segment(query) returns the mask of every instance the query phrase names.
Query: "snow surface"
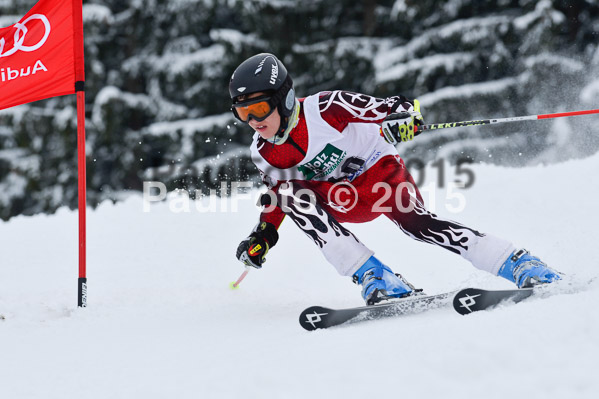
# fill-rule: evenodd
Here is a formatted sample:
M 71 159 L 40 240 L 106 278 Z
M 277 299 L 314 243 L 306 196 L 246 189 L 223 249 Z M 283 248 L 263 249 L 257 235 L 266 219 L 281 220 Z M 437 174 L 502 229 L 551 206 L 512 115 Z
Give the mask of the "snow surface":
M 311 304 L 338 307 L 361 305 L 360 289 L 334 272 L 311 242 L 287 219 L 281 228 L 281 241 L 271 252 L 262 271 L 252 270 L 237 291 L 228 288 L 244 269 L 233 256 L 237 245 L 255 224 L 258 212 L 252 200 L 239 196 L 238 212 L 231 212 L 233 200 L 213 201 L 214 211 L 200 213 L 192 203 L 187 213 L 180 197 L 171 195 L 167 201 L 153 204 L 145 214 L 141 197 L 135 195 L 116 205 L 106 202 L 88 213 L 88 256 L 89 308 L 76 309 L 77 247 L 77 213 L 63 208 L 54 215 L 20 216 L 0 224 L 0 315 L 0 391 L 0 398 L 326 398 L 595 398 L 599 392 L 598 370 L 599 346 L 599 286 L 596 280 L 576 293 L 537 299 L 463 317 L 448 308 L 420 314 L 306 333 L 298 324 L 299 313 Z M 467 206 L 457 215 L 446 210 L 460 202 L 441 189 L 425 200 L 435 199 L 437 213 L 527 247 L 556 268 L 582 282 L 598 275 L 597 232 L 599 217 L 596 212 L 598 156 L 545 167 L 514 169 L 485 165 L 472 166 L 477 178 L 473 187 L 463 193 Z M 508 282 L 475 269 L 450 252 L 409 239 L 384 217 L 370 224 L 347 225 L 388 264 L 431 294 L 468 286 L 492 288 L 511 287 Z M 430 182 L 437 178 L 430 167 Z

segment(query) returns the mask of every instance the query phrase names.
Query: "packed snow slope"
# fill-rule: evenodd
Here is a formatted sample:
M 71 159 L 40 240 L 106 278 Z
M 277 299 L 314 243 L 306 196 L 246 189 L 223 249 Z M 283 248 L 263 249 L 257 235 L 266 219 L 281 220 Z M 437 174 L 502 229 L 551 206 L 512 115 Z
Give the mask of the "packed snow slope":
M 461 213 L 451 213 L 461 202 L 444 188 L 423 196 L 442 215 L 524 246 L 580 284 L 578 292 L 537 299 L 461 317 L 449 307 L 420 314 L 310 332 L 304 331 L 297 322 L 300 311 L 309 306 L 348 307 L 362 304 L 358 287 L 336 273 L 312 243 L 289 219 L 283 222 L 279 244 L 271 251 L 263 270 L 252 270 L 237 291 L 228 287 L 244 270 L 234 256 L 237 245 L 256 223 L 258 211 L 252 200 L 240 198 L 238 212 L 231 212 L 232 199 L 216 203 L 216 210 L 200 213 L 192 202 L 188 213 L 177 196 L 153 205 L 144 213 L 142 197 L 135 196 L 115 205 L 106 202 L 88 214 L 88 258 L 89 308 L 76 309 L 77 251 L 77 213 L 64 209 L 51 216 L 18 217 L 0 225 L 0 315 L 0 397 L 9 399 L 40 398 L 360 398 L 595 398 L 599 393 L 599 311 L 599 287 L 596 281 L 584 283 L 599 274 L 597 184 L 599 156 L 560 164 L 522 169 L 475 165 L 475 185 L 461 192 L 466 202 Z M 383 217 L 367 225 L 346 225 L 388 264 L 431 294 L 468 286 L 487 288 L 511 287 L 510 283 L 472 268 L 468 262 L 448 251 L 411 240 Z M 435 187 L 436 169 L 428 167 L 426 187 Z M 455 177 L 447 173 L 445 185 Z

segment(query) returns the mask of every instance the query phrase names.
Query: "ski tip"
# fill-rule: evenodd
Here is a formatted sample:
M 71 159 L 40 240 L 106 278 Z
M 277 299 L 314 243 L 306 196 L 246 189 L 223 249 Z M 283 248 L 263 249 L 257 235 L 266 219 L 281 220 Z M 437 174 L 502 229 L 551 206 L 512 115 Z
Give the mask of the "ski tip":
M 477 303 L 476 298 L 480 297 L 484 290 L 472 288 L 463 289 L 456 293 L 453 300 L 453 307 L 458 313 L 462 315 L 467 315 L 479 309 L 476 306 Z
M 314 330 L 328 327 L 326 321 L 326 317 L 331 310 L 330 309 L 318 306 L 313 306 L 306 309 L 300 314 L 299 319 L 299 323 L 305 330 L 310 331 L 314 331 Z
M 466 315 L 476 311 L 490 309 L 505 301 L 519 302 L 533 294 L 533 288 L 523 288 L 503 290 L 488 290 L 473 288 L 466 288 L 458 292 L 455 296 L 453 302 L 453 306 L 456 311 L 462 315 Z

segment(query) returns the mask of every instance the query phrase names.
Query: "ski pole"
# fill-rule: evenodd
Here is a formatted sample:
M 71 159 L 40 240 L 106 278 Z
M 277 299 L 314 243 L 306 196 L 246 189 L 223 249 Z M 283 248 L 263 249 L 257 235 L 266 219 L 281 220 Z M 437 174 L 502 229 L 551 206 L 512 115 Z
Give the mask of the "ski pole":
M 589 110 L 567 112 L 535 115 L 524 116 L 505 118 L 490 119 L 467 121 L 432 124 L 427 125 L 415 126 L 415 132 L 419 131 L 440 129 L 458 127 L 485 125 L 501 123 L 522 121 L 529 120 L 535 120 L 550 119 L 564 117 L 576 116 L 594 114 L 599 114 L 599 109 L 595 109 Z
M 250 266 L 245 266 L 245 270 L 246 269 L 240 276 L 237 280 L 237 281 L 231 283 L 230 285 L 231 289 L 237 289 L 242 280 L 246 277 L 250 270 Z

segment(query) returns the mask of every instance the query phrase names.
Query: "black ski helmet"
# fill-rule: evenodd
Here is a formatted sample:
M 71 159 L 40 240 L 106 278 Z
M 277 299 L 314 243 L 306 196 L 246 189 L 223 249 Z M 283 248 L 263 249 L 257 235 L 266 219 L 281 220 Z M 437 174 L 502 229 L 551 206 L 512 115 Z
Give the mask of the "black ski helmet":
M 293 82 L 282 62 L 275 55 L 268 53 L 262 53 L 253 56 L 241 63 L 236 69 L 231 77 L 229 85 L 230 96 L 234 104 L 238 102 L 237 97 L 258 92 L 263 92 L 271 94 L 271 98 L 270 103 L 273 108 L 278 108 L 280 115 L 285 118 L 289 117 L 292 113 L 295 105 L 295 93 L 293 89 Z

